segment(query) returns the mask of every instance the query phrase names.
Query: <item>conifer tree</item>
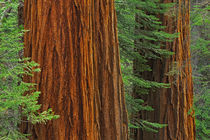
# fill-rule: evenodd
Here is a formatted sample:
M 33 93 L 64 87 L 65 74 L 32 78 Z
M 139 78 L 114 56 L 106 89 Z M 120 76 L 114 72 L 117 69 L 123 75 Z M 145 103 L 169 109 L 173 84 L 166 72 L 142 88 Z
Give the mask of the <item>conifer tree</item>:
M 169 85 L 166 83 L 161 83 L 155 82 L 155 79 L 149 78 L 143 74 L 143 73 L 152 71 L 153 67 L 150 67 L 151 62 L 158 59 L 169 56 L 173 54 L 169 51 L 161 48 L 162 44 L 167 40 L 169 41 L 177 35 L 167 33 L 161 30 L 165 28 L 161 24 L 160 20 L 159 15 L 165 13 L 172 4 L 162 4 L 155 0 L 141 0 L 143 1 L 135 0 L 120 0 L 116 1 L 117 5 L 118 22 L 119 34 L 119 38 L 121 50 L 121 57 L 122 65 L 124 76 L 125 87 L 127 94 L 127 102 L 129 114 L 131 132 L 131 136 L 135 139 L 139 139 L 141 134 L 139 132 L 140 129 L 147 131 L 157 132 L 157 128 L 161 128 L 166 125 L 149 121 L 146 116 L 143 120 L 141 111 L 153 111 L 153 109 L 150 105 L 149 107 L 147 102 L 144 102 L 146 96 L 150 90 L 156 91 L 159 88 L 167 88 Z
M 41 91 L 39 102 L 43 104 L 40 110 L 44 110 L 50 107 L 55 111 L 55 113 L 60 115 L 59 119 L 51 121 L 45 125 L 35 125 L 27 124 L 22 126 L 22 131 L 32 133 L 31 139 L 48 140 L 96 140 L 100 139 L 107 140 L 126 140 L 128 136 L 127 123 L 127 113 L 125 105 L 123 87 L 121 75 L 119 52 L 116 24 L 116 17 L 114 4 L 114 0 L 46 0 L 24 0 L 24 28 L 29 31 L 25 34 L 24 39 L 25 46 L 24 55 L 39 63 L 41 68 L 41 73 L 37 74 L 34 77 L 26 79 L 37 84 L 36 89 Z
M 154 113 L 146 112 L 142 115 L 144 119 L 146 118 L 152 121 L 167 124 L 167 127 L 162 128 L 157 134 L 149 132 L 141 131 L 141 135 L 142 139 L 147 140 L 155 139 L 156 140 L 166 140 L 170 139 L 185 140 L 191 140 L 195 139 L 195 123 L 194 119 L 193 98 L 193 91 L 192 74 L 190 52 L 190 23 L 189 10 L 190 4 L 188 0 L 182 1 L 173 1 L 163 0 L 162 3 L 175 2 L 174 6 L 171 10 L 170 14 L 165 14 L 162 18 L 163 25 L 166 26 L 165 31 L 169 33 L 178 33 L 178 38 L 174 39 L 173 42 L 169 42 L 165 43 L 167 50 L 171 50 L 175 54 L 168 58 L 156 61 L 152 61 L 151 65 L 152 67 L 152 72 L 148 74 L 144 73 L 158 82 L 170 83 L 170 88 L 166 89 L 161 89 L 157 92 L 161 94 L 153 93 L 152 91 L 148 94 L 147 99 L 148 104 L 154 108 Z
M 25 96 L 25 92 L 33 90 L 34 83 L 26 83 L 22 81 L 24 75 L 31 75 L 32 71 L 37 72 L 40 70 L 37 68 L 38 64 L 34 62 L 29 62 L 27 58 L 19 58 L 19 52 L 23 49 L 23 45 L 21 41 L 23 34 L 23 28 L 18 26 L 17 10 L 18 8 L 18 0 L 9 1 L 7 0 L 0 0 L 0 140 L 10 140 L 25 139 L 25 135 L 20 132 L 18 127 L 22 121 L 22 117 L 26 118 L 25 121 L 30 122 L 34 124 L 43 122 L 44 123 L 48 120 L 59 117 L 54 115 L 53 115 L 51 110 L 46 110 L 43 112 L 38 112 L 40 105 L 37 104 L 37 100 L 39 96 L 40 92 L 36 91 L 32 92 Z

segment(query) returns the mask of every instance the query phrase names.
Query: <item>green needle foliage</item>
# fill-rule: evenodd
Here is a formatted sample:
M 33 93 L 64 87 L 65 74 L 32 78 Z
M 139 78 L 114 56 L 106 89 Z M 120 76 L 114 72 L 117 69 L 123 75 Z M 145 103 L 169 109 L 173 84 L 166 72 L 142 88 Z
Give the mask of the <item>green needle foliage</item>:
M 148 62 L 152 60 L 159 59 L 172 55 L 173 53 L 164 49 L 163 42 L 171 40 L 177 36 L 173 34 L 169 34 L 163 31 L 164 27 L 161 22 L 159 16 L 167 12 L 167 9 L 173 5 L 171 4 L 163 4 L 159 3 L 159 0 L 116 0 L 116 7 L 118 19 L 119 41 L 121 52 L 121 60 L 123 76 L 124 84 L 125 84 L 126 100 L 129 114 L 130 124 L 130 128 L 139 128 L 150 131 L 157 132 L 158 128 L 161 128 L 167 125 L 150 122 L 146 120 L 141 120 L 138 114 L 142 111 L 153 111 L 152 107 L 146 105 L 142 97 L 150 91 L 160 88 L 168 88 L 169 84 L 160 83 L 146 79 L 141 74 L 147 71 L 152 71 L 151 67 L 150 67 Z
M 210 22 L 210 17 L 209 13 L 210 7 L 208 4 L 208 1 L 203 0 L 198 3 L 196 3 L 193 1 L 191 2 L 195 5 L 191 8 L 191 41 L 191 47 L 193 67 L 193 77 L 195 98 L 194 101 L 195 110 L 196 126 L 196 138 L 199 140 L 206 140 L 210 139 L 210 108 L 209 110 L 210 102 L 210 72 L 209 74 L 210 68 L 210 60 L 209 62 L 210 54 L 210 48 L 209 44 L 210 44 L 209 36 L 210 30 L 209 26 Z
M 58 115 L 54 115 L 51 109 L 40 113 L 38 111 L 41 105 L 37 104 L 40 92 L 34 91 L 34 84 L 30 83 L 26 83 L 22 81 L 23 76 L 28 75 L 32 76 L 32 72 L 39 72 L 39 69 L 37 68 L 38 64 L 34 62 L 30 62 L 28 58 L 20 58 L 19 53 L 23 50 L 22 37 L 24 33 L 22 28 L 18 26 L 18 21 L 17 14 L 18 4 L 19 0 L 0 0 L 0 139 L 11 140 L 22 139 L 26 139 L 24 134 L 21 134 L 18 127 L 21 122 L 24 116 L 28 122 L 34 123 L 44 123 L 48 120 L 54 119 L 58 118 Z M 26 92 L 31 94 L 25 95 Z

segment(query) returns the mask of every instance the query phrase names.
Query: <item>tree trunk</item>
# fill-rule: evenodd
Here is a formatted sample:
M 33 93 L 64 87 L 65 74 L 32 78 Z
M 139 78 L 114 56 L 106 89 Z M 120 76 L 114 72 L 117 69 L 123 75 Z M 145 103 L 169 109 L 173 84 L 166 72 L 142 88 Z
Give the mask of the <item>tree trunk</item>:
M 24 52 L 25 57 L 29 57 L 40 64 L 41 72 L 36 74 L 31 78 L 26 78 L 26 81 L 37 83 L 36 90 L 42 91 L 38 102 L 42 105 L 41 110 L 43 111 L 52 108 L 54 112 L 60 116 L 60 118 L 49 122 L 45 125 L 43 124 L 33 125 L 26 123 L 21 126 L 22 132 L 33 134 L 29 139 L 48 140 L 96 140 L 100 139 L 107 140 L 122 140 L 127 139 L 128 135 L 127 124 L 128 123 L 121 74 L 116 19 L 114 4 L 114 0 L 46 0 L 24 0 L 24 26 L 26 30 L 30 30 L 24 36 L 25 49 Z
M 195 130 L 194 111 L 192 107 L 193 103 L 193 93 L 192 74 L 190 58 L 190 36 L 189 9 L 190 5 L 189 0 L 183 0 L 185 1 L 177 0 L 163 0 L 164 3 L 171 2 L 175 2 L 176 5 L 173 12 L 176 15 L 172 16 L 172 13 L 168 13 L 162 18 L 163 24 L 166 28 L 166 32 L 173 33 L 179 33 L 178 37 L 172 42 L 168 42 L 165 47 L 169 50 L 174 52 L 175 54 L 168 58 L 162 58 L 161 60 L 151 61 L 149 63 L 152 68 L 153 72 L 146 72 L 143 74 L 145 78 L 159 82 L 171 84 L 170 88 L 166 89 L 161 89 L 155 93 L 151 91 L 149 95 L 146 98 L 146 103 L 154 108 L 154 112 L 141 112 L 142 119 L 146 119 L 152 122 L 156 122 L 161 123 L 169 125 L 158 132 L 159 133 L 148 132 L 140 130 L 138 134 L 140 134 L 142 140 L 195 140 Z

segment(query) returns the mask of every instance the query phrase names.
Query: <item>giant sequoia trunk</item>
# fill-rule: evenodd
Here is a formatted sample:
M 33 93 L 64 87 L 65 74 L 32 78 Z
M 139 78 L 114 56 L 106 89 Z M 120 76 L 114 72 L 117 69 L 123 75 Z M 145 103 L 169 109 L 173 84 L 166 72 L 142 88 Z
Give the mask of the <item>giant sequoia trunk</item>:
M 138 130 L 136 137 L 136 139 L 149 140 L 195 140 L 195 129 L 194 112 L 192 108 L 193 102 L 193 93 L 192 74 L 190 58 L 190 45 L 189 10 L 190 5 L 189 0 L 164 0 L 164 2 L 175 2 L 176 4 L 174 11 L 175 15 L 167 16 L 166 14 L 162 19 L 163 23 L 166 27 L 166 32 L 173 33 L 179 33 L 178 37 L 172 42 L 166 43 L 166 49 L 174 52 L 174 55 L 166 59 L 149 61 L 150 66 L 152 67 L 152 72 L 144 72 L 143 77 L 149 80 L 153 80 L 158 82 L 169 83 L 171 84 L 170 88 L 166 89 L 161 89 L 155 93 L 151 91 L 149 95 L 146 98 L 146 103 L 154 108 L 154 112 L 141 112 L 141 118 L 148 120 L 152 122 L 156 122 L 161 123 L 169 125 L 161 130 L 157 133 L 149 132 Z
M 41 73 L 36 74 L 31 78 L 26 78 L 26 80 L 37 84 L 36 89 L 42 92 L 39 101 L 42 105 L 41 110 L 46 110 L 51 107 L 55 113 L 60 115 L 59 119 L 48 122 L 46 125 L 40 124 L 34 126 L 26 123 L 21 126 L 22 131 L 26 133 L 32 133 L 30 139 L 47 140 L 96 140 L 100 139 L 109 140 L 120 140 L 127 139 L 128 135 L 127 128 L 127 114 L 125 104 L 119 59 L 119 52 L 116 26 L 116 17 L 113 0 L 25 0 L 24 5 L 24 26 L 26 30 L 30 30 L 25 35 L 24 39 L 25 47 L 24 53 L 26 57 L 31 57 L 34 61 L 39 63 L 41 68 Z

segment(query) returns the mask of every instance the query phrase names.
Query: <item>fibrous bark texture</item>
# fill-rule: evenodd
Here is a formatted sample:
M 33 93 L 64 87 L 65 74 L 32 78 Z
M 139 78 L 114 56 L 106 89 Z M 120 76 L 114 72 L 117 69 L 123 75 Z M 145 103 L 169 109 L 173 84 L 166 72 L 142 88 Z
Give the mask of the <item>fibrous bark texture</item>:
M 112 140 L 122 140 L 127 139 L 128 135 L 127 126 L 127 114 L 125 104 L 121 74 L 118 42 L 116 24 L 116 17 L 113 0 L 24 0 L 24 26 L 27 31 L 24 37 L 25 48 L 24 53 L 25 57 L 29 57 L 40 64 L 41 72 L 36 74 L 31 78 L 26 78 L 26 81 L 32 82 L 37 84 L 36 89 L 42 92 L 39 101 L 42 105 L 41 110 L 46 110 L 51 107 L 56 114 L 61 115 L 59 119 L 51 121 L 46 124 L 31 125 L 26 123 L 21 126 L 21 130 L 26 133 L 32 133 L 30 139 L 47 140 Z
M 158 133 L 148 132 L 140 130 L 137 132 L 136 139 L 149 140 L 195 140 L 195 130 L 194 111 L 192 107 L 193 103 L 193 93 L 192 74 L 190 58 L 190 38 L 189 7 L 190 5 L 189 0 L 163 0 L 164 3 L 172 2 L 176 3 L 176 4 L 173 10 L 170 11 L 174 13 L 168 13 L 162 18 L 163 24 L 166 28 L 166 32 L 171 33 L 179 33 L 177 38 L 172 42 L 167 42 L 165 48 L 175 53 L 173 56 L 156 61 L 149 61 L 149 63 L 152 68 L 152 72 L 145 72 L 143 75 L 146 79 L 159 82 L 171 84 L 170 88 L 166 89 L 161 89 L 154 93 L 152 90 L 146 98 L 146 103 L 154 108 L 154 112 L 141 112 L 141 118 L 152 122 L 156 122 L 169 125 L 161 129 L 160 129 Z

